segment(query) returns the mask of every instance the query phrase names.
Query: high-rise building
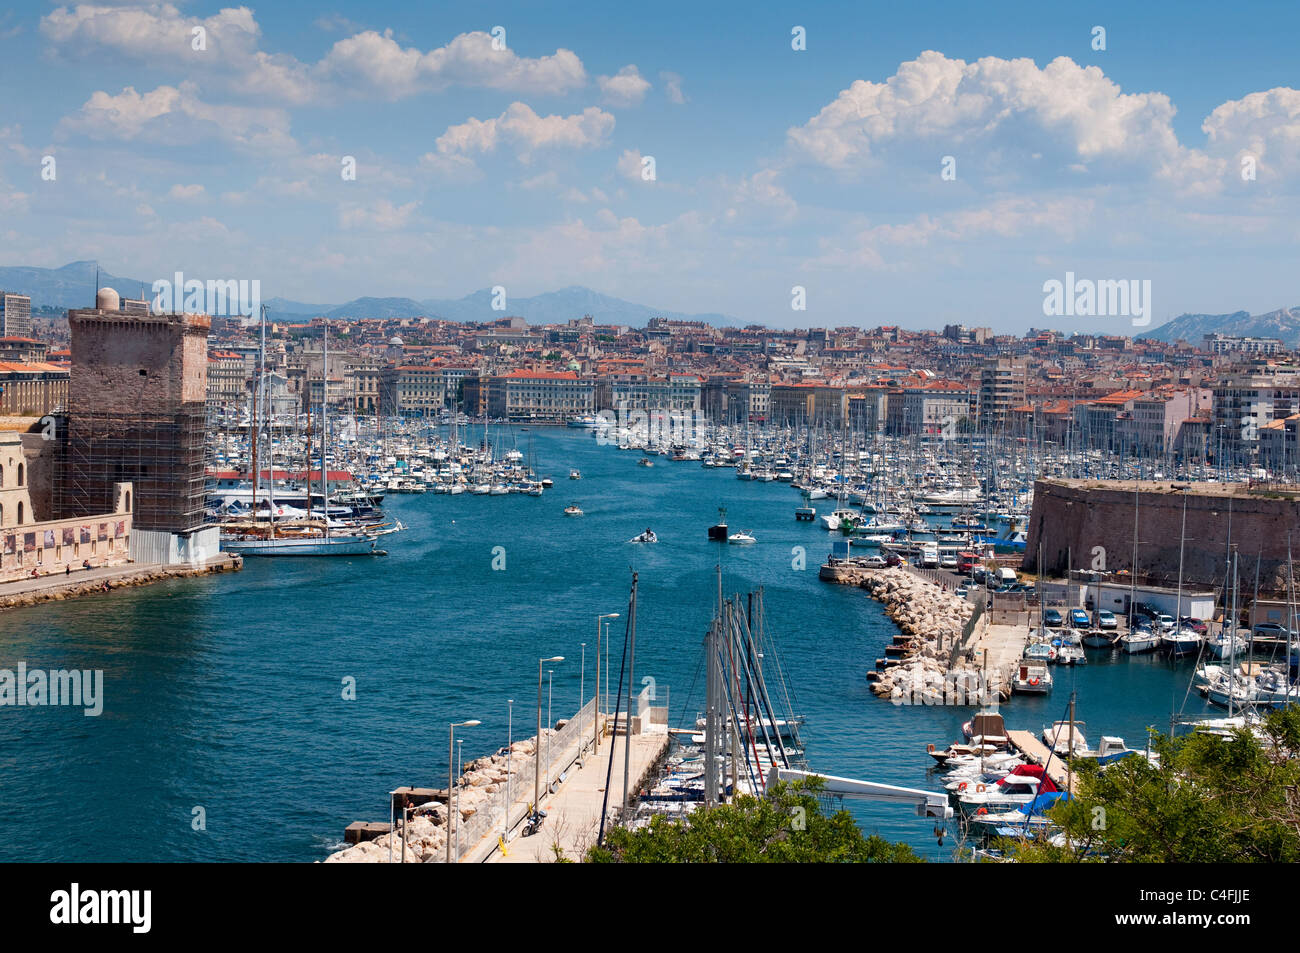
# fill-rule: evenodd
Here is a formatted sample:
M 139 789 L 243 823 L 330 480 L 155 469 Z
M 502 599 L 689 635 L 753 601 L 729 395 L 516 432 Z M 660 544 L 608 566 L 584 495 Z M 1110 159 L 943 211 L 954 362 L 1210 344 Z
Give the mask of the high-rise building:
M 978 408 L 980 430 L 987 432 L 1006 430 L 1011 421 L 1013 409 L 1025 403 L 1026 394 L 1026 369 L 1024 364 L 1010 359 L 998 358 L 987 361 L 981 369 Z
M 0 291 L 0 336 L 30 338 L 33 332 L 31 317 L 31 296 Z
M 155 314 L 123 310 L 118 293 L 106 287 L 98 292 L 95 309 L 69 310 L 72 364 L 69 392 L 69 418 L 64 437 L 64 460 L 56 490 L 56 507 L 61 517 L 111 511 L 114 485 L 125 481 L 134 485 L 134 531 L 131 537 L 131 556 L 138 561 L 164 563 L 190 562 L 214 556 L 220 550 L 217 526 L 205 524 L 205 406 L 207 386 L 209 316 L 201 314 Z

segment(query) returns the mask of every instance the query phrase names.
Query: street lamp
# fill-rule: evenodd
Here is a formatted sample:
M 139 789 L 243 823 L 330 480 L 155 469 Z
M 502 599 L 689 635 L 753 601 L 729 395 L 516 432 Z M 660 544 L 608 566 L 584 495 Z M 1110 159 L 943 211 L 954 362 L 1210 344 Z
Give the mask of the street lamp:
M 553 684 L 553 670 L 548 668 L 547 675 L 548 688 L 547 693 L 547 727 L 546 750 L 546 762 L 548 778 L 548 794 L 550 789 L 550 772 L 551 762 L 550 753 L 554 722 L 552 712 Z
M 537 730 L 535 750 L 535 784 L 533 808 L 534 813 L 540 813 L 540 788 L 541 754 L 540 746 L 542 737 L 541 730 L 542 672 L 544 663 L 556 663 L 564 661 L 564 656 L 555 656 L 553 657 L 539 659 L 537 706 Z
M 603 620 L 619 618 L 619 613 L 611 613 L 597 616 L 596 671 L 596 682 L 593 721 L 594 751 L 599 751 L 599 710 L 601 706 L 601 629 Z
M 509 825 L 510 809 L 512 804 L 511 793 L 511 787 L 512 773 L 511 769 L 513 744 L 512 733 L 513 699 L 508 699 L 508 735 L 507 758 L 507 791 L 505 815 L 503 825 L 503 837 L 509 834 Z
M 478 720 L 470 720 L 458 723 L 451 723 L 449 727 L 449 780 L 447 806 L 446 855 L 446 863 L 452 863 L 452 846 L 451 842 L 452 828 L 452 817 L 454 782 L 452 775 L 454 768 L 454 728 L 459 727 L 475 727 L 482 723 Z M 405 829 L 402 834 L 405 838 Z

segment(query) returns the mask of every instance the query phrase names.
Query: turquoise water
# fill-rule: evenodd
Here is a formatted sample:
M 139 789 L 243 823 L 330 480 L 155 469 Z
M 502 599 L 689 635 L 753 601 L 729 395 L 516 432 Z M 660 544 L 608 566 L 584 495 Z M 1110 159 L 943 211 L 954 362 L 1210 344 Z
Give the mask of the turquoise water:
M 396 786 L 446 784 L 448 722 L 479 718 L 483 726 L 459 731 L 466 760 L 505 744 L 510 697 L 515 738 L 535 732 L 538 657 L 555 655 L 552 708 L 556 719 L 578 707 L 581 642 L 587 642 L 585 688 L 592 691 L 596 614 L 626 611 L 631 569 L 639 572 L 637 680 L 650 675 L 670 700 L 674 724 L 693 719 L 703 703 L 703 676 L 689 693 L 715 600 L 714 566 L 721 562 L 728 593 L 764 586 L 768 628 L 776 637 L 805 727 L 809 764 L 822 772 L 919 787 L 936 787 L 923 747 L 955 740 L 970 709 L 899 708 L 871 696 L 864 677 L 896 629 L 862 591 L 821 583 L 816 572 L 830 546 L 825 530 L 793 519 L 801 498 L 785 484 L 738 481 L 733 472 L 657 458 L 652 469 L 578 431 L 542 429 L 514 435 L 525 452 L 532 436 L 541 472 L 557 482 L 543 497 L 390 496 L 385 507 L 411 528 L 386 540 L 387 559 L 247 560 L 244 572 L 170 583 L 3 613 L 0 667 L 104 669 L 105 708 L 97 719 L 70 708 L 0 708 L 0 860 L 314 860 L 326 856 L 351 820 L 387 820 L 386 792 Z M 1017 699 L 1004 708 L 1009 726 L 1035 730 L 1064 715 L 1072 679 L 1091 742 L 1104 732 L 1140 745 L 1148 724 L 1167 730 L 1170 711 L 1182 706 L 1192 666 L 1151 656 L 1112 659 L 1091 652 L 1089 666 L 1056 672 L 1057 686 L 1048 699 Z M 846 803 L 866 830 L 908 842 L 931 859 L 947 859 L 928 822 L 903 809 Z M 759 543 L 737 548 L 706 541 L 718 506 L 726 506 L 731 530 L 750 529 Z M 661 538 L 655 547 L 626 543 L 649 525 Z M 356 679 L 356 700 L 342 699 L 345 678 Z M 494 547 L 504 547 L 505 569 L 493 570 Z M 806 549 L 806 569 L 794 569 L 796 546 Z M 564 517 L 567 503 L 578 502 L 586 516 Z M 196 807 L 202 807 L 207 829 L 193 830 Z M 1185 711 L 1207 710 L 1194 694 Z M 582 481 L 567 480 L 570 467 L 582 470 Z M 610 629 L 621 646 L 622 618 Z

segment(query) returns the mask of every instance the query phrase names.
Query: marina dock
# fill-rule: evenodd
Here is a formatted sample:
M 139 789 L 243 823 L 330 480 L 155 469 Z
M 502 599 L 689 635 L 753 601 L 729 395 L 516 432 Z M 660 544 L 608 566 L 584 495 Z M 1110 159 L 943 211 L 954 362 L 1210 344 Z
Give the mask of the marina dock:
M 1007 735 L 1012 746 L 1029 761 L 1040 766 L 1047 765 L 1046 773 L 1057 787 L 1063 791 L 1068 790 L 1071 795 L 1076 793 L 1076 785 L 1070 777 L 1065 763 L 1057 757 L 1031 732 L 1023 730 L 1008 730 Z
M 972 634 L 976 636 L 969 648 L 973 664 L 980 668 L 985 674 L 988 685 L 999 690 L 1004 698 L 1009 697 L 1015 676 L 1015 669 L 1023 654 L 1030 631 L 1025 625 L 996 623 L 990 623 Z

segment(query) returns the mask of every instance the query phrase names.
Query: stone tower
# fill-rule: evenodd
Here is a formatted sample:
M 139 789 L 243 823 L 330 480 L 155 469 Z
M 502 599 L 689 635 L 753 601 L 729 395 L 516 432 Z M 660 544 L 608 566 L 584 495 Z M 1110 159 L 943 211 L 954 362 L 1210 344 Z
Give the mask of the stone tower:
M 115 484 L 127 482 L 134 484 L 134 531 L 131 538 L 133 559 L 147 562 L 178 563 L 218 552 L 217 528 L 204 525 L 205 489 L 205 412 L 210 316 L 199 314 L 157 314 L 123 310 L 116 291 L 100 289 L 95 308 L 69 311 L 72 361 L 69 389 L 69 418 L 64 437 L 64 460 L 56 493 L 59 516 L 77 516 L 112 511 Z

